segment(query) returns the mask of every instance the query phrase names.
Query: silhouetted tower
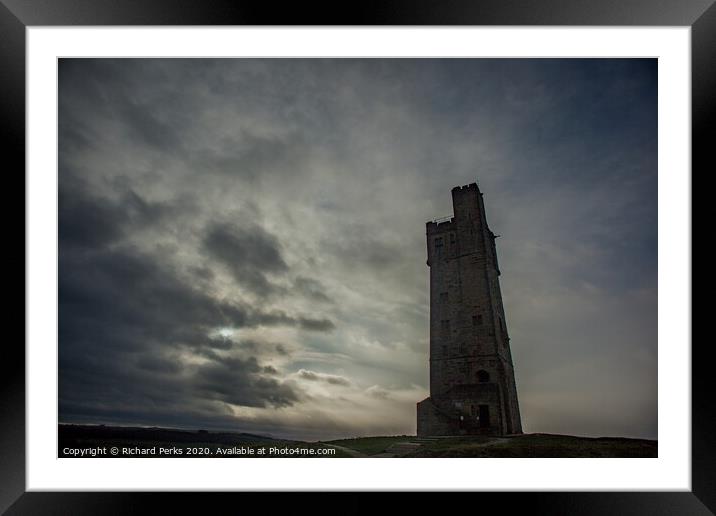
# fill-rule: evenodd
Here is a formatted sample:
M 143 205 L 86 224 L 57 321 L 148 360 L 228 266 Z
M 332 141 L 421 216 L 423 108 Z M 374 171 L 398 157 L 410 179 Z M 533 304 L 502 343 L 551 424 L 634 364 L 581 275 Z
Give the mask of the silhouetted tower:
M 418 403 L 417 435 L 513 434 L 522 432 L 510 345 L 499 282 L 499 270 L 494 235 L 487 225 L 482 194 L 476 183 L 452 189 L 454 217 L 427 222 L 428 265 L 430 269 L 430 397 Z

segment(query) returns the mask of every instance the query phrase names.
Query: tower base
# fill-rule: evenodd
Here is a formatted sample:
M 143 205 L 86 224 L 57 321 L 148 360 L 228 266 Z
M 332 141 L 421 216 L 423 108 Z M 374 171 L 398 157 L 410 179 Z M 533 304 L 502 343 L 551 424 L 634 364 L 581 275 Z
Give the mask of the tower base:
M 417 403 L 417 434 L 419 437 L 443 435 L 454 435 L 454 425 L 449 417 L 441 414 L 433 403 L 431 398 L 429 397 L 424 400 Z
M 463 385 L 456 386 L 444 393 L 439 397 L 429 397 L 417 404 L 417 436 L 458 435 L 501 435 L 517 433 L 521 433 L 521 427 L 510 424 L 509 414 L 504 414 L 501 392 L 496 384 L 488 383 L 484 384 Z

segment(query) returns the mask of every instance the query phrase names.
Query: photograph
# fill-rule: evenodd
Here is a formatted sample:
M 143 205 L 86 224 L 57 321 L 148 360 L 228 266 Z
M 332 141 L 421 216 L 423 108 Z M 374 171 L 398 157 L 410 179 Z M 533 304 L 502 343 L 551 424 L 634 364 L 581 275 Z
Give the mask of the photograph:
M 57 390 L 57 458 L 96 458 L 654 458 L 658 458 L 658 58 L 267 58 L 59 58 L 57 62 Z

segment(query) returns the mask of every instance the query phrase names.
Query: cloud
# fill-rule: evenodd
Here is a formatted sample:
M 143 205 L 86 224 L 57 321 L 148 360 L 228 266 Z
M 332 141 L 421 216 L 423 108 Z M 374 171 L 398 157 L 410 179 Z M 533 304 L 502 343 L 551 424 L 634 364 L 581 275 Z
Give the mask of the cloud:
M 266 369 L 261 367 L 255 358 L 244 360 L 233 358 L 219 360 L 197 367 L 194 385 L 205 397 L 244 407 L 264 407 L 268 405 L 275 407 L 281 407 L 290 405 L 298 400 L 299 396 L 295 389 L 272 378 L 267 377 L 258 373 L 267 373 Z
M 306 141 L 297 133 L 285 135 L 262 135 L 253 133 L 244 128 L 237 137 L 224 142 L 218 149 L 202 150 L 190 156 L 191 161 L 195 167 L 219 174 L 223 174 L 232 179 L 246 181 L 250 183 L 258 181 L 266 174 L 274 174 L 281 175 L 285 169 L 306 161 L 309 157 L 309 148 Z
M 390 396 L 390 392 L 382 387 L 378 385 L 374 385 L 366 389 L 366 393 L 370 396 L 379 399 L 388 399 Z
M 299 319 L 299 323 L 301 327 L 307 330 L 321 332 L 327 332 L 332 330 L 335 328 L 335 324 L 331 321 L 327 319 L 317 319 L 303 318 L 303 317 Z
M 295 326 L 311 331 L 320 332 L 329 332 L 335 328 L 335 324 L 330 319 L 316 319 L 300 316 L 298 318 L 291 316 L 280 310 L 272 310 L 274 311 L 263 313 L 259 313 L 255 315 L 255 319 L 256 324 L 270 326 L 278 325 Z
M 62 254 L 61 260 L 59 337 L 62 343 L 60 390 L 61 407 L 67 399 L 84 398 L 83 390 L 89 381 L 96 394 L 140 388 L 148 381 L 143 372 L 187 373 L 172 380 L 183 387 L 175 389 L 176 396 L 186 396 L 186 403 L 196 398 L 250 406 L 285 406 L 296 401 L 299 395 L 288 386 L 258 373 L 275 373 L 275 368 L 261 365 L 253 357 L 245 360 L 216 353 L 238 348 L 251 351 L 255 348 L 244 341 L 235 343 L 229 339 L 208 337 L 211 330 L 221 327 L 253 327 L 270 324 L 302 325 L 303 320 L 284 316 L 281 320 L 269 319 L 249 308 L 221 301 L 184 283 L 157 259 L 128 250 L 115 249 L 90 255 Z M 186 363 L 182 358 L 185 349 L 193 350 L 193 355 L 211 359 L 209 364 Z M 151 390 L 141 396 L 156 404 L 166 397 L 166 392 Z M 127 359 L 138 352 L 143 354 L 136 362 L 137 371 L 133 372 Z
M 296 373 L 299 377 L 306 380 L 313 381 L 324 382 L 333 385 L 348 386 L 352 383 L 348 379 L 342 376 L 319 373 L 309 370 L 301 369 Z
M 319 281 L 315 279 L 299 276 L 294 280 L 294 288 L 311 300 L 324 303 L 332 303 L 331 299 L 325 292 L 325 286 Z
M 280 288 L 270 282 L 266 275 L 273 273 L 283 273 L 289 269 L 281 255 L 280 246 L 277 239 L 255 224 L 247 223 L 233 225 L 214 223 L 207 228 L 204 245 L 209 254 L 229 269 L 237 282 L 259 296 L 264 297 L 270 294 L 281 292 Z
M 74 195 L 68 195 L 67 189 L 60 187 L 59 192 L 58 206 L 59 234 L 64 246 L 95 247 L 102 247 L 123 237 L 122 219 L 126 216 L 124 212 L 105 199 L 95 198 L 90 195 L 78 192 Z
M 155 373 L 161 373 L 174 374 L 181 371 L 181 364 L 177 361 L 159 357 L 153 354 L 144 354 L 137 359 L 136 366 L 141 369 Z

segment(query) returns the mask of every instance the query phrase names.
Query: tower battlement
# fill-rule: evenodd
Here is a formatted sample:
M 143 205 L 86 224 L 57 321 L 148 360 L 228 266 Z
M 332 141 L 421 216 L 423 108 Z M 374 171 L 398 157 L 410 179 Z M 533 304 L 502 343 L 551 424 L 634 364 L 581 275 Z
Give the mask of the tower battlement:
M 418 404 L 418 435 L 505 434 L 521 433 L 521 423 L 508 333 L 500 289 L 495 236 L 488 227 L 482 195 L 476 182 L 451 189 L 454 215 L 426 222 L 427 264 L 430 268 L 430 397 Z
M 426 229 L 427 233 L 432 233 L 449 231 L 454 228 L 456 216 L 464 214 L 454 211 L 455 214 L 439 218 L 426 222 Z M 472 193 L 476 193 L 482 195 L 476 182 L 474 182 L 467 185 L 457 186 L 452 189 L 453 200 L 453 204 L 455 207 L 455 197 L 459 198 Z M 480 208 L 476 205 L 474 207 L 476 210 Z
M 477 190 L 479 193 L 479 188 L 477 182 L 474 182 L 467 185 L 453 187 L 451 191 L 454 195 L 457 192 L 466 192 L 472 190 Z
M 450 216 L 449 218 L 447 217 L 440 219 L 436 219 L 432 221 L 428 221 L 426 224 L 426 230 L 428 234 L 432 233 L 449 231 L 450 229 L 454 228 L 454 217 Z

